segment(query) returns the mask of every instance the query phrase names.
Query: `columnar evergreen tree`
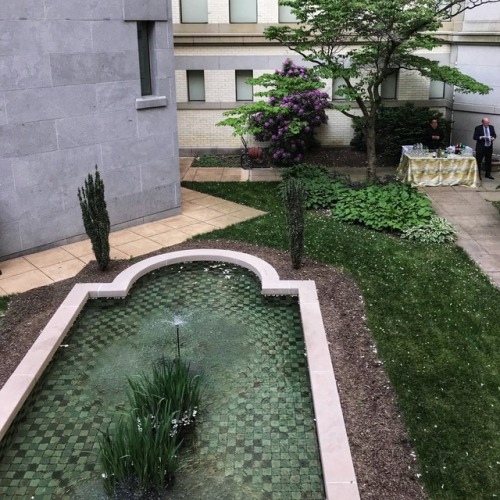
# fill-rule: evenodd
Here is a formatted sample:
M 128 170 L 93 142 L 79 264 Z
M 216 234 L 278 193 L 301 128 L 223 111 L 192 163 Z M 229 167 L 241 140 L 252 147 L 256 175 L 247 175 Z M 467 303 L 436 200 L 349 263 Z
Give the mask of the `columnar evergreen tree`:
M 289 178 L 284 183 L 284 188 L 283 193 L 289 237 L 289 245 L 292 264 L 294 269 L 299 269 L 301 266 L 304 248 L 305 211 L 305 196 L 306 196 L 304 183 L 301 179 Z
M 110 247 L 109 243 L 110 223 L 109 217 L 105 200 L 104 185 L 96 164 L 95 171 L 95 177 L 89 174 L 83 187 L 78 189 L 78 194 L 85 230 L 91 241 L 93 251 L 99 267 L 102 271 L 106 270 L 110 261 Z
M 316 74 L 329 79 L 340 78 L 343 83 L 336 94 L 344 98 L 347 104 L 335 107 L 351 119 L 357 115 L 351 111 L 352 104 L 356 104 L 364 118 L 364 132 L 367 142 L 368 164 L 367 177 L 375 177 L 376 167 L 375 134 L 377 113 L 382 102 L 380 87 L 383 81 L 400 68 L 413 71 L 426 77 L 452 85 L 460 92 L 486 94 L 492 89 L 451 67 L 442 66 L 436 61 L 421 55 L 419 51 L 429 51 L 443 43 L 435 33 L 443 23 L 467 10 L 489 3 L 497 3 L 499 0 L 303 0 L 279 0 L 280 5 L 290 6 L 299 23 L 297 28 L 286 26 L 269 26 L 265 32 L 266 38 L 276 40 L 287 46 L 315 65 Z

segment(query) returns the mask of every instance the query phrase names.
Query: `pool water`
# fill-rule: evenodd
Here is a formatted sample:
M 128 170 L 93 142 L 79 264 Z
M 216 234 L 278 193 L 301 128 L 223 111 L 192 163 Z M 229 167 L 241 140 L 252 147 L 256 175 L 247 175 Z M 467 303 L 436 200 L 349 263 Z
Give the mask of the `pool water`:
M 102 490 L 97 437 L 126 407 L 127 378 L 149 370 L 150 365 L 162 358 L 173 359 L 177 354 L 176 325 L 180 325 L 180 356 L 191 363 L 191 368 L 202 375 L 205 384 L 195 438 L 181 453 L 181 466 L 172 489 L 168 489 L 168 499 L 322 499 L 324 494 L 298 302 L 295 297 L 265 297 L 261 295 L 260 282 L 253 273 L 234 265 L 208 262 L 166 266 L 139 279 L 125 299 L 99 299 L 88 302 L 7 435 L 0 444 L 0 498 L 67 498 L 96 499 L 107 498 Z

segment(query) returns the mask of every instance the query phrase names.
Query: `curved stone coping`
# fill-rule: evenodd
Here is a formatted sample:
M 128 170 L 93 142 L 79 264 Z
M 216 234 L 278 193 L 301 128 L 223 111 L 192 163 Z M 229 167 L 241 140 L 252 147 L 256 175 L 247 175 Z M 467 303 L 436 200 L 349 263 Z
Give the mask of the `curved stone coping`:
M 0 392 L 0 439 L 2 438 L 80 312 L 89 298 L 107 298 L 125 297 L 135 281 L 147 273 L 168 265 L 196 261 L 214 261 L 236 264 L 253 272 L 261 279 L 263 295 L 298 295 L 307 355 L 319 446 L 327 498 L 343 500 L 360 499 L 336 383 L 314 281 L 294 281 L 280 280 L 277 271 L 265 261 L 249 254 L 225 250 L 199 249 L 167 253 L 146 259 L 131 266 L 118 275 L 111 283 L 95 283 L 75 285 Z

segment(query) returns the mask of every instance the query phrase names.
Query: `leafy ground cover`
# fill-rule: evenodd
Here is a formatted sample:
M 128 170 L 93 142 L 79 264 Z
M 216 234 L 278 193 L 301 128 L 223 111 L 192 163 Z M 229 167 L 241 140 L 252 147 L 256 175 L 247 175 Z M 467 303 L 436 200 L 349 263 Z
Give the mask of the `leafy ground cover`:
M 1 296 L 3 297 L 0 297 L 0 316 L 5 312 L 7 308 L 10 301 L 9 297 L 5 296 Z
M 458 246 L 410 242 L 361 227 L 341 223 L 321 213 L 307 213 L 305 229 L 305 256 L 340 268 L 355 278 L 363 293 L 369 324 L 380 356 L 394 388 L 400 409 L 416 452 L 426 490 L 431 498 L 451 499 L 466 498 L 494 498 L 500 491 L 500 322 L 500 292 Z M 201 239 L 229 239 L 286 249 L 287 239 L 284 213 L 276 183 L 191 183 L 183 183 L 188 188 L 265 210 L 268 214 L 253 220 L 197 237 Z
M 241 168 L 240 155 L 214 155 L 203 155 L 196 157 L 192 164 L 192 167 L 214 167 L 237 168 Z

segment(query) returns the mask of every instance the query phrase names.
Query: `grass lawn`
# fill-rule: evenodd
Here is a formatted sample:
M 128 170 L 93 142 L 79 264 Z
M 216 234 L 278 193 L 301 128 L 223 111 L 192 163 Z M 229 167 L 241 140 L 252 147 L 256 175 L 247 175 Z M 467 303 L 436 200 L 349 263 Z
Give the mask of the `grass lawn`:
M 308 213 L 306 220 L 305 254 L 309 257 L 342 269 L 356 279 L 362 290 L 367 310 L 369 326 L 376 341 L 379 353 L 396 392 L 399 406 L 415 449 L 428 495 L 432 498 L 449 499 L 472 499 L 500 497 L 500 293 L 460 248 L 454 245 L 437 245 L 413 243 L 356 226 L 341 224 L 317 213 Z M 287 248 L 285 219 L 276 183 L 203 183 L 185 182 L 185 187 L 267 211 L 268 215 L 198 237 L 202 239 L 224 238 L 281 248 Z

